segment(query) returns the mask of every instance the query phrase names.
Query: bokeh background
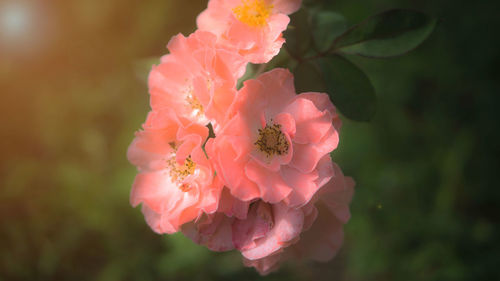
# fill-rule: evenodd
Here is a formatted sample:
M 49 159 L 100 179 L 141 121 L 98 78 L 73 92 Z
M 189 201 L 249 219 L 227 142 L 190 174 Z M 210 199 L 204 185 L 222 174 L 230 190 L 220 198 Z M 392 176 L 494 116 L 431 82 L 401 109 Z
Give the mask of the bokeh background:
M 0 280 L 260 280 L 254 270 L 242 267 L 238 253 L 214 253 L 194 244 L 182 235 L 162 236 L 153 233 L 146 224 L 139 209 L 133 209 L 127 201 L 136 169 L 126 161 L 126 149 L 149 110 L 147 90 L 143 74 L 150 66 L 144 65 L 145 58 L 163 55 L 170 36 L 181 32 L 187 35 L 195 29 L 195 16 L 206 7 L 206 0 L 72 0 L 0 0 Z M 498 183 L 500 135 L 499 131 L 500 77 L 499 1 L 365 0 L 318 1 L 322 5 L 345 15 L 351 24 L 388 8 L 415 8 L 441 18 L 441 24 L 427 42 L 408 55 L 390 60 L 354 59 L 367 72 L 378 93 L 378 112 L 371 123 L 344 121 L 339 149 L 333 153 L 336 162 L 357 181 L 351 220 L 346 227 L 346 241 L 339 255 L 328 264 L 300 263 L 285 265 L 280 271 L 261 280 L 500 280 L 500 244 L 495 238 L 499 237 Z

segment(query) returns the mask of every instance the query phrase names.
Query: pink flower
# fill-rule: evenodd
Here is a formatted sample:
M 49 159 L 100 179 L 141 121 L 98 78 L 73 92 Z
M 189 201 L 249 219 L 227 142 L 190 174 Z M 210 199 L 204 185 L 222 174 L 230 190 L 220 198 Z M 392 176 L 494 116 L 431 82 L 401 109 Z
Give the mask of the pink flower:
M 208 4 L 208 8 L 199 15 L 197 19 L 197 24 L 199 29 L 213 32 L 226 44 L 235 48 L 252 63 L 266 63 L 278 53 L 284 41 L 282 37 L 282 33 L 287 27 L 290 20 L 287 15 L 292 13 L 299 9 L 301 4 L 301 0 L 211 0 Z
M 202 216 L 200 220 L 183 225 L 182 230 L 183 234 L 192 239 L 195 243 L 206 246 L 209 249 L 213 251 L 228 251 L 234 249 L 234 245 L 232 239 L 232 224 L 235 218 L 227 217 L 224 213 L 216 213 Z
M 354 189 L 354 181 L 349 177 L 344 176 L 338 165 L 334 164 L 333 166 L 335 173 L 334 177 L 326 185 L 322 187 L 310 202 L 302 208 L 304 215 L 304 224 L 303 231 L 294 244 L 287 248 L 257 259 L 252 259 L 244 258 L 244 265 L 251 267 L 255 267 L 260 273 L 264 275 L 277 269 L 282 261 L 292 258 L 301 260 L 308 259 L 325 262 L 331 259 L 335 256 L 342 244 L 343 240 L 343 224 L 347 223 L 350 217 L 349 205 L 353 195 Z
M 235 217 L 239 219 L 246 219 L 250 203 L 250 201 L 242 201 L 238 199 L 231 195 L 229 190 L 225 187 L 222 192 L 221 197 L 219 203 L 218 212 L 224 213 L 230 217 Z
M 149 75 L 149 89 L 151 96 L 151 106 L 153 110 L 164 109 L 175 111 L 178 115 L 203 125 L 213 122 L 214 128 L 224 117 L 227 110 L 235 97 L 237 80 L 245 71 L 246 63 L 240 55 L 234 51 L 217 44 L 215 35 L 204 31 L 197 31 L 186 38 L 180 34 L 172 38 L 168 44 L 169 54 L 162 57 L 161 62 L 158 66 L 154 66 Z
M 136 177 L 131 191 L 130 202 L 134 207 L 142 203 L 142 210 L 149 225 L 156 233 L 173 233 L 179 230 L 180 226 L 199 217 L 204 213 L 212 213 L 216 211 L 223 184 L 214 175 L 212 166 L 202 149 L 202 145 L 208 135 L 208 129 L 202 125 L 191 123 L 187 119 L 176 116 L 166 110 L 152 111 L 143 126 L 144 130 L 136 133 L 136 137 L 130 146 L 128 152 L 128 158 L 130 162 L 138 167 L 139 173 Z
M 323 158 L 337 147 L 340 122 L 334 108 L 326 94 L 312 93 L 295 94 L 292 74 L 286 69 L 275 69 L 262 75 L 255 80 L 248 80 L 238 94 L 227 117 L 227 122 L 214 139 L 209 139 L 206 145 L 206 150 L 218 173 L 233 196 L 243 201 L 261 199 L 265 202 L 273 204 L 283 201 L 290 207 L 299 207 L 305 205 L 317 191 L 322 186 L 334 175 L 329 159 Z
M 197 243 L 205 246 L 211 250 L 216 251 L 227 251 L 235 248 L 233 241 L 233 230 L 232 225 L 235 219 L 244 220 L 247 218 L 250 202 L 244 202 L 232 196 L 226 188 L 224 188 L 219 201 L 219 205 L 217 209 L 217 213 L 203 216 L 198 221 L 187 224 L 182 227 L 183 233 Z
M 354 180 L 344 176 L 338 166 L 331 161 L 330 154 L 338 145 L 341 122 L 327 94 L 309 92 L 296 95 L 292 74 L 286 69 L 275 69 L 245 82 L 241 91 L 236 89 L 237 82 L 245 72 L 247 63 L 265 63 L 278 53 L 284 41 L 282 34 L 291 19 L 287 16 L 300 8 L 301 0 L 210 0 L 207 9 L 200 14 L 197 20 L 199 30 L 185 38 L 182 34 L 173 37 L 167 46 L 170 53 L 162 57 L 159 65 L 152 68 L 148 83 L 152 110 L 128 150 L 128 160 L 139 169 L 130 194 L 130 204 L 135 207 L 140 204 L 147 223 L 157 233 L 174 233 L 180 230 L 193 241 L 215 251 L 238 250 L 242 255 L 244 265 L 256 268 L 262 275 L 276 270 L 283 261 L 292 258 L 326 261 L 335 255 L 343 242 L 343 226 L 350 218 L 349 205 L 353 195 Z M 208 139 L 208 124 L 212 124 L 215 136 Z
M 258 260 L 280 252 L 285 248 L 296 242 L 304 227 L 311 223 L 309 218 L 305 219 L 310 211 L 310 207 L 305 207 L 297 209 L 288 207 L 285 203 L 271 204 L 260 201 L 256 201 L 251 204 L 244 217 L 231 217 L 221 212 L 204 216 L 200 220 L 187 224 L 182 227 L 183 233 L 197 243 L 207 246 L 209 249 L 217 251 L 225 251 L 233 249 L 237 249 L 242 252 L 243 257 L 249 260 Z
M 235 217 L 221 211 L 221 207 L 226 210 L 228 206 L 234 206 L 236 199 L 232 202 L 229 198 L 225 198 L 226 207 L 221 198 L 218 213 L 203 216 L 200 220 L 186 224 L 182 227 L 183 233 L 197 243 L 216 251 L 224 251 L 236 249 L 242 253 L 244 265 L 255 268 L 264 275 L 277 269 L 282 261 L 289 259 L 311 259 L 319 261 L 326 261 L 332 258 L 340 248 L 343 238 L 343 224 L 347 223 L 350 217 L 349 205 L 353 195 L 354 180 L 344 176 L 338 165 L 332 163 L 330 158 L 327 154 L 322 161 L 331 163 L 332 169 L 334 174 L 330 181 L 321 188 L 307 204 L 299 208 L 292 208 L 283 202 L 271 204 L 258 200 L 242 209 L 248 212 Z
M 274 254 L 260 259 L 254 260 L 247 259 L 243 257 L 243 264 L 247 267 L 253 267 L 262 275 L 266 275 L 278 269 L 280 265 L 281 260 L 282 262 L 281 252 Z
M 317 217 L 317 210 L 312 202 L 298 209 L 290 208 L 285 208 L 287 216 L 281 219 L 281 225 L 274 228 L 261 238 L 257 237 L 254 241 L 252 251 L 247 250 L 242 252 L 243 256 L 243 264 L 248 267 L 254 267 L 262 275 L 266 275 L 271 272 L 277 270 L 282 262 L 288 257 L 289 247 L 293 247 L 294 244 L 300 241 L 300 237 L 304 231 L 308 230 Z M 279 217 L 280 211 L 272 213 L 274 219 L 274 214 Z M 281 204 L 273 205 L 273 210 Z M 235 236 L 237 232 L 233 226 L 233 231 Z M 273 219 L 273 223 L 280 222 Z M 254 227 L 258 229 L 258 223 Z
M 305 214 L 302 208 L 297 209 L 288 207 L 285 203 L 271 204 L 260 201 L 256 201 L 249 210 L 247 218 L 243 220 L 235 219 L 232 226 L 233 236 L 233 242 L 236 249 L 240 250 L 244 258 L 251 260 L 256 260 L 264 258 L 281 251 L 288 246 L 296 242 L 303 229 Z

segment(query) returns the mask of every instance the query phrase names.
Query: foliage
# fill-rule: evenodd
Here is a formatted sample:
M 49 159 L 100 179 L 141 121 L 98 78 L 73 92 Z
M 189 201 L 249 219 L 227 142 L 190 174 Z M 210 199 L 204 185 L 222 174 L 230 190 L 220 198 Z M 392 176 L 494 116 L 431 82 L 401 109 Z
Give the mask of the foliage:
M 369 79 L 361 69 L 340 54 L 351 54 L 375 58 L 388 58 L 404 54 L 420 45 L 431 33 L 435 28 L 437 20 L 421 12 L 399 9 L 385 11 L 347 29 L 346 19 L 342 15 L 331 11 L 305 7 L 291 17 L 291 28 L 285 32 L 287 50 L 292 58 L 298 61 L 294 70 L 297 88 L 302 91 L 314 91 L 327 92 L 338 109 L 348 118 L 359 121 L 369 121 L 376 112 L 376 98 L 374 89 Z

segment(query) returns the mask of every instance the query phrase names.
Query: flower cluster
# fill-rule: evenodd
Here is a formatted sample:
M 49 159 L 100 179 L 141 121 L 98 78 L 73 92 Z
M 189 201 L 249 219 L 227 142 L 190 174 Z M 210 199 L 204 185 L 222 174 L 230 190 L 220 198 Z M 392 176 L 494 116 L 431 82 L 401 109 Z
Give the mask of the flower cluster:
M 327 94 L 311 92 L 296 94 L 292 74 L 286 69 L 277 68 L 246 81 L 241 89 L 237 90 L 237 82 L 243 75 L 248 63 L 265 63 L 278 53 L 284 41 L 282 34 L 289 22 L 288 15 L 300 8 L 301 0 L 210 0 L 207 9 L 198 16 L 198 30 L 186 37 L 180 34 L 172 38 L 167 46 L 169 53 L 161 58 L 161 63 L 151 70 L 148 83 L 152 110 L 128 150 L 128 159 L 139 171 L 133 184 L 130 200 L 134 207 L 142 203 L 142 211 L 149 226 L 157 233 L 173 233 L 181 231 L 194 241 L 215 251 L 239 250 L 245 265 L 255 267 L 260 273 L 265 274 L 277 268 L 281 261 L 290 257 L 310 258 L 322 261 L 332 258 L 342 243 L 342 226 L 350 219 L 349 204 L 353 193 L 354 181 L 344 176 L 339 167 L 331 161 L 330 154 L 338 145 L 341 122 Z

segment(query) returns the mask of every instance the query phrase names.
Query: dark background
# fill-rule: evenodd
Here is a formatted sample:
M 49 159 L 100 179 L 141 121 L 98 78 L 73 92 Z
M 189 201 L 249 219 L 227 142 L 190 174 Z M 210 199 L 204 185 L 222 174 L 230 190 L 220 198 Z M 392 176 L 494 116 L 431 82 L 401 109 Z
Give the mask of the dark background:
M 206 1 L 140 0 L 125 1 L 115 0 L 43 1 L 1 0 L 0 8 L 0 280 L 253 280 L 259 278 L 254 270 L 242 267 L 238 253 L 213 253 L 180 235 L 160 236 L 153 233 L 146 224 L 139 209 L 132 209 L 127 200 L 136 169 L 126 161 L 126 149 L 149 110 L 147 90 L 142 74 L 150 67 L 143 59 L 166 54 L 165 46 L 172 35 L 182 32 L 186 35 L 195 30 L 195 16 L 206 7 Z M 266 276 L 267 280 L 499 280 L 500 247 L 496 239 L 499 235 L 498 185 L 500 134 L 498 128 L 500 47 L 498 1 L 327 0 L 318 2 L 344 15 L 353 24 L 387 8 L 411 8 L 424 11 L 443 20 L 435 32 L 421 47 L 405 56 L 389 60 L 352 59 L 367 72 L 377 91 L 378 107 L 376 116 L 370 124 L 344 120 L 339 148 L 333 153 L 334 160 L 357 181 L 351 220 L 346 227 L 346 241 L 338 256 L 327 264 L 309 263 L 287 264 L 277 273 Z

